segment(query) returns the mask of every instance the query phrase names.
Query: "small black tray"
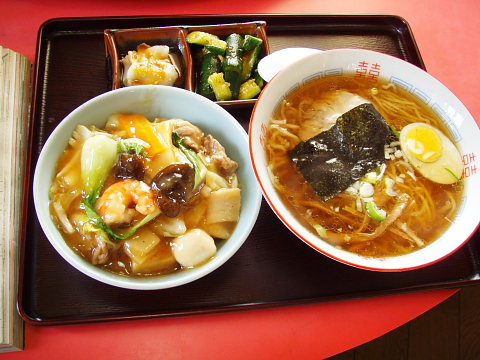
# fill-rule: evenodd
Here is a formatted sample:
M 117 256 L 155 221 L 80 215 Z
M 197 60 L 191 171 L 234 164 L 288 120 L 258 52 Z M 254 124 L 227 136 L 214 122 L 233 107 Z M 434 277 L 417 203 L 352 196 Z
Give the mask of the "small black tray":
M 353 268 L 330 259 L 314 251 L 289 232 L 264 202 L 257 222 L 250 236 L 237 254 L 218 270 L 195 282 L 172 289 L 142 292 L 111 287 L 86 277 L 68 264 L 57 254 L 44 235 L 36 218 L 31 191 L 28 192 L 28 205 L 24 222 L 25 235 L 22 244 L 22 264 L 20 275 L 18 306 L 23 319 L 33 324 L 47 325 L 215 312 L 325 301 L 438 288 L 455 287 L 477 283 L 479 278 L 479 251 L 480 237 L 478 231 L 465 246 L 447 259 L 423 269 L 397 273 L 372 272 Z M 90 18 L 53 19 L 43 25 L 39 33 L 32 110 L 31 160 L 27 179 L 30 191 L 34 168 L 42 145 L 58 122 L 80 104 L 108 90 L 108 84 L 103 37 L 103 29 L 187 25 L 215 24 L 261 20 L 267 21 L 267 34 L 272 51 L 291 46 L 303 46 L 325 49 L 348 47 L 370 49 L 396 56 L 424 68 L 423 62 L 409 27 L 405 20 L 395 16 L 263 15 L 206 15 L 200 16 L 182 16 Z M 247 129 L 252 108 L 228 109 L 243 126 Z

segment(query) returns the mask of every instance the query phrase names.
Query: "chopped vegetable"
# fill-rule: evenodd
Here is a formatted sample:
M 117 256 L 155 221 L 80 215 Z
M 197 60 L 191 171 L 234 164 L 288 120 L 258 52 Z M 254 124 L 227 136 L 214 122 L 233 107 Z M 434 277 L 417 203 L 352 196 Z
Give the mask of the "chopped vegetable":
M 386 212 L 382 209 L 377 207 L 375 203 L 372 201 L 366 202 L 366 206 L 367 214 L 374 220 L 380 222 L 386 219 Z
M 393 126 L 390 126 L 391 129 L 393 134 L 398 138 L 400 135 L 400 134 L 397 129 Z
M 117 143 L 117 152 L 120 153 L 127 153 L 141 155 L 146 155 L 147 151 L 146 149 L 151 146 L 149 144 L 142 140 L 138 138 L 131 138 L 127 139 L 120 139 Z
M 242 60 L 243 56 L 243 46 L 242 48 L 243 39 L 241 35 L 235 33 L 228 36 L 226 40 L 227 46 L 225 53 L 225 58 L 223 64 L 223 71 L 233 71 L 241 74 L 243 66 Z
M 127 132 L 129 137 L 138 138 L 144 141 L 151 146 L 147 149 L 149 155 L 154 155 L 158 153 L 162 152 L 168 148 L 161 137 L 156 135 L 154 128 L 151 123 L 144 115 L 140 114 L 133 114 L 129 115 L 124 115 L 120 116 L 120 122 Z
M 250 78 L 252 74 L 253 69 L 256 69 L 258 62 L 261 49 L 262 48 L 258 47 L 253 50 L 245 53 L 243 59 L 242 80 L 244 81 Z
M 264 84 L 264 80 L 260 75 L 257 68 L 256 68 L 254 72 L 254 75 L 255 81 L 260 88 L 263 88 Z
M 360 185 L 359 192 L 360 196 L 364 198 L 368 197 L 372 197 L 374 194 L 374 188 L 372 184 L 368 182 L 361 182 L 361 187 Z
M 208 82 L 212 88 L 215 95 L 215 97 L 218 101 L 231 100 L 232 98 L 232 93 L 230 89 L 230 83 L 226 82 L 224 78 L 224 73 L 214 73 L 208 77 Z
M 111 240 L 109 238 L 106 232 L 104 231 L 100 228 L 96 226 L 92 223 L 88 221 L 86 221 L 83 226 L 83 232 L 88 233 L 95 233 L 99 235 L 102 239 L 104 241 L 113 244 Z
M 250 79 L 242 84 L 240 87 L 239 95 L 238 97 L 240 100 L 251 99 L 258 95 L 261 91 L 261 89 L 255 81 L 255 79 Z
M 398 194 L 398 192 L 393 189 L 395 182 L 394 180 L 388 177 L 386 177 L 385 179 L 385 183 L 386 189 L 385 187 L 386 194 L 392 197 L 397 196 Z
M 316 224 L 314 227 L 316 231 L 319 236 L 325 239 L 327 237 L 327 233 L 326 229 L 322 225 Z
M 88 217 L 90 222 L 95 226 L 102 230 L 112 238 L 115 240 L 122 240 L 126 239 L 135 234 L 138 229 L 148 223 L 160 214 L 160 209 L 155 210 L 154 212 L 146 216 L 140 221 L 132 227 L 123 235 L 116 234 L 103 220 L 98 214 L 95 209 L 94 205 L 96 198 L 89 197 L 82 201 L 82 205 Z
M 250 51 L 255 49 L 256 48 L 260 47 L 263 42 L 263 40 L 257 37 L 247 34 L 246 36 L 245 34 L 244 42 L 243 46 L 246 51 Z
M 227 44 L 227 48 L 225 53 L 225 57 L 222 66 L 224 73 L 225 81 L 230 83 L 230 90 L 232 94 L 232 98 L 237 99 L 239 95 L 239 91 L 242 79 L 243 63 L 243 37 L 239 34 L 234 33 L 228 36 L 226 40 Z
M 368 172 L 365 176 L 365 181 L 371 184 L 375 184 L 377 181 L 377 173 L 373 171 L 372 172 Z
M 377 181 L 380 181 L 383 177 L 385 173 L 387 166 L 385 163 L 383 163 L 376 169 L 377 175 Z
M 461 179 L 461 177 L 458 177 L 451 169 L 447 168 L 444 169 L 453 176 L 456 180 L 458 183 Z
M 203 161 L 200 157 L 196 152 L 185 145 L 183 139 L 177 132 L 173 131 L 172 134 L 172 141 L 173 145 L 180 149 L 191 163 L 195 171 L 195 175 L 194 190 L 195 191 L 200 188 L 201 185 L 205 182 L 207 171 L 207 169 Z
M 213 73 L 217 73 L 221 72 L 221 61 L 218 55 L 211 52 L 206 52 L 203 56 L 201 64 L 200 77 L 198 87 L 198 93 L 210 99 L 215 99 L 215 95 L 213 90 L 208 81 L 208 79 Z
M 224 74 L 224 78 L 227 83 L 229 83 L 229 88 L 231 92 L 231 98 L 234 99 L 238 99 L 242 79 L 240 73 L 233 71 L 225 71 Z
M 242 83 L 250 79 L 254 78 L 258 87 L 249 86 L 250 91 L 248 95 L 242 94 L 242 99 L 251 99 L 258 95 L 259 91 L 263 86 L 263 79 L 258 75 L 257 67 L 262 47 L 263 40 L 250 34 L 244 35 L 236 33 L 229 34 L 224 41 L 215 35 L 197 31 L 187 34 L 187 42 L 191 44 L 203 45 L 202 49 L 197 51 L 196 62 L 199 69 L 197 76 L 198 81 L 197 86 L 197 92 L 202 95 L 213 100 L 222 101 L 226 101 L 240 98 L 240 88 Z M 222 43 L 216 47 L 223 47 L 221 50 L 211 48 L 212 44 L 217 43 L 222 40 Z
M 105 135 L 100 134 L 91 137 L 86 140 L 82 148 L 81 157 L 81 175 L 87 195 L 93 194 L 94 190 L 102 187 L 107 177 L 109 172 L 115 164 L 117 159 L 117 144 L 115 140 Z
M 226 42 L 218 38 L 218 36 L 204 32 L 199 31 L 195 31 L 188 34 L 186 38 L 187 42 L 191 44 L 202 45 L 207 49 L 213 53 L 219 55 L 223 55 L 225 52 L 227 46 Z

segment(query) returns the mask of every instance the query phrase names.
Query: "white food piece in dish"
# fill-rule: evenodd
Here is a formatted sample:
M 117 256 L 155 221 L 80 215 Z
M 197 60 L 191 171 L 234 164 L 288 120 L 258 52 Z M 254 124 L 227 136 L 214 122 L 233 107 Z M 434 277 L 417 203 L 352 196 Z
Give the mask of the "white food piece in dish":
M 178 263 L 185 267 L 189 268 L 194 267 L 203 263 L 214 256 L 216 253 L 216 246 L 213 238 L 206 232 L 200 229 L 192 229 L 184 234 L 175 238 L 172 243 L 172 248 L 173 254 Z
M 451 184 L 456 182 L 462 177 L 463 169 L 463 164 L 461 156 L 458 150 L 452 142 L 440 131 L 434 127 L 424 123 L 413 123 L 404 127 L 400 133 L 400 142 L 402 150 L 409 162 L 425 177 L 435 182 L 442 184 Z
M 122 79 L 125 86 L 129 86 L 146 84 L 161 85 L 166 85 L 171 86 L 175 84 L 179 76 L 178 70 L 171 61 L 169 54 L 169 47 L 165 45 L 160 45 L 150 46 L 146 44 L 142 44 L 138 46 L 137 51 L 129 51 L 127 55 L 121 60 L 124 66 L 123 78 Z

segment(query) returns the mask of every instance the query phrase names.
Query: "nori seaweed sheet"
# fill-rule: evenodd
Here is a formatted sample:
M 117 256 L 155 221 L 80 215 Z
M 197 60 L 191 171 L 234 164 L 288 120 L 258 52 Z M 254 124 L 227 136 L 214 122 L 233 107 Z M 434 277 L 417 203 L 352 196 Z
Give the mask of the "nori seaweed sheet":
M 367 173 L 385 162 L 385 146 L 395 139 L 395 136 L 383 117 L 372 104 L 368 103 L 358 106 L 340 116 L 333 127 L 299 144 L 287 153 L 304 177 L 318 195 L 325 201 L 343 191 Z

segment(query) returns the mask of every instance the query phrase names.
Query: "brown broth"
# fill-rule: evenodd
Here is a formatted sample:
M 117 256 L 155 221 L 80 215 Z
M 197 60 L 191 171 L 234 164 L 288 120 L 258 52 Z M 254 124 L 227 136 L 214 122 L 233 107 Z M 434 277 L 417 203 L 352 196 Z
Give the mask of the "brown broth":
M 84 142 L 79 140 L 70 144 L 60 157 L 56 167 L 56 174 L 50 190 L 50 206 L 52 217 L 60 230 L 66 243 L 77 253 L 87 261 L 108 271 L 128 276 L 141 277 L 163 275 L 190 269 L 177 262 L 172 252 L 172 242 L 175 236 L 162 230 L 162 226 L 167 222 L 165 215 L 161 214 L 144 226 L 140 227 L 135 234 L 125 240 L 115 240 L 110 237 L 106 243 L 108 247 L 108 258 L 106 262 L 95 263 L 94 259 L 98 259 L 98 242 L 95 237 L 96 232 L 91 230 L 85 230 L 84 226 L 89 221 L 82 202 L 86 197 L 81 176 L 81 152 Z M 196 193 L 194 198 L 189 200 L 182 208 L 179 215 L 185 220 L 186 231 L 193 229 L 202 229 L 213 238 L 218 246 L 234 231 L 236 225 L 235 221 L 220 223 L 226 231 L 220 235 L 212 230 L 211 224 L 207 224 L 205 214 L 208 208 L 210 192 L 200 194 Z M 158 243 L 151 241 L 154 246 L 150 248 L 140 246 L 140 252 L 147 255 L 132 256 L 136 259 L 145 260 L 134 263 L 128 253 L 125 244 L 137 236 L 141 237 L 139 243 L 144 243 L 146 238 L 152 239 L 156 237 L 160 240 Z M 129 224 L 111 225 L 111 229 L 119 236 L 125 233 L 145 216 L 136 212 Z M 144 170 L 150 174 L 143 179 L 149 190 L 153 176 L 151 172 L 156 173 L 161 170 L 158 164 L 153 169 L 151 165 L 153 156 L 148 155 L 143 159 Z M 70 232 L 62 225 L 61 216 L 55 209 L 55 203 L 61 204 L 61 208 L 74 231 Z M 113 167 L 104 183 L 102 193 L 115 183 L 122 179 L 115 179 Z M 218 188 L 228 187 L 235 188 L 239 184 L 228 181 L 228 185 L 220 184 Z M 216 172 L 216 168 L 207 162 L 208 171 Z M 122 136 L 114 133 L 115 128 L 106 130 L 117 136 Z M 126 204 L 133 211 L 135 204 Z M 235 173 L 229 179 L 236 179 Z M 216 173 L 218 177 L 223 178 L 220 174 Z
M 357 211 L 355 197 L 343 193 L 325 202 L 319 198 L 288 157 L 287 152 L 268 147 L 270 142 L 290 150 L 301 140 L 287 141 L 275 134 L 271 127 L 267 131 L 267 158 L 273 173 L 281 185 L 276 188 L 284 202 L 297 219 L 316 233 L 313 225 L 320 224 L 327 232 L 327 241 L 336 246 L 364 256 L 375 257 L 396 256 L 412 252 L 437 239 L 448 227 L 453 219 L 460 204 L 463 190 L 461 182 L 451 185 L 441 185 L 428 180 L 415 171 L 415 179 L 408 175 L 407 168 L 396 160 L 388 161 L 386 173 L 389 177 L 404 176 L 404 183 L 395 183 L 399 194 L 406 193 L 410 196 L 409 205 L 395 224 L 404 223 L 420 239 L 424 242 L 423 246 L 416 243 L 397 226 L 389 226 L 383 234 L 373 239 L 357 241 L 358 233 L 373 233 L 380 224 L 367 216 L 365 212 L 361 213 Z M 450 137 L 448 131 L 434 112 L 417 98 L 385 83 L 375 85 L 376 96 L 372 94 L 372 83 L 367 81 L 358 81 L 349 76 L 344 76 L 317 80 L 297 90 L 286 98 L 287 106 L 279 108 L 272 118 L 276 120 L 286 119 L 288 124 L 300 125 L 299 114 L 303 111 L 308 114 L 315 106 L 313 102 L 327 100 L 326 93 L 336 90 L 345 90 L 358 95 L 373 103 L 389 124 L 399 131 L 407 124 L 413 122 L 427 122 Z M 375 185 L 374 201 L 389 213 L 395 208 L 398 197 L 385 197 L 382 183 Z M 289 131 L 294 134 L 299 131 L 290 126 Z

